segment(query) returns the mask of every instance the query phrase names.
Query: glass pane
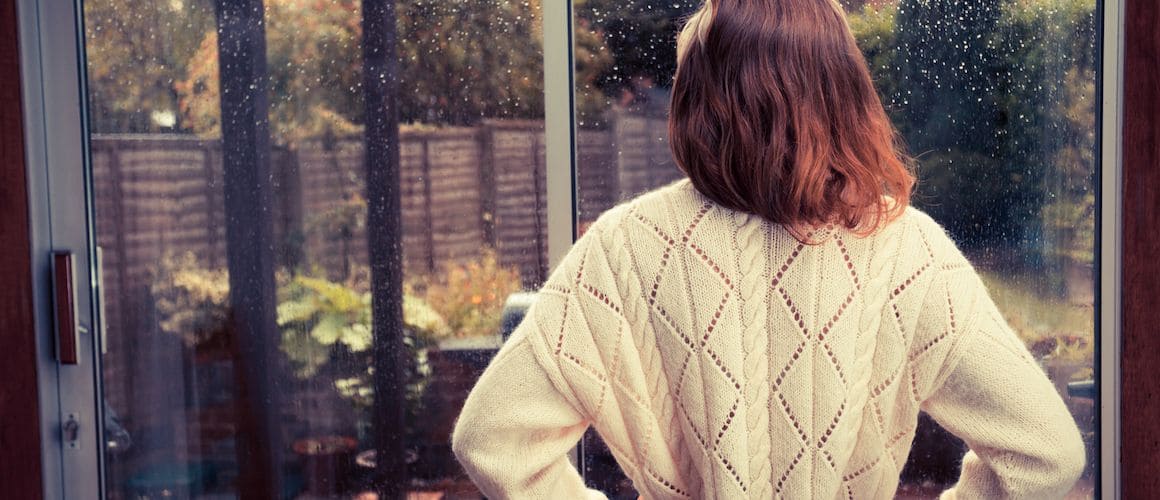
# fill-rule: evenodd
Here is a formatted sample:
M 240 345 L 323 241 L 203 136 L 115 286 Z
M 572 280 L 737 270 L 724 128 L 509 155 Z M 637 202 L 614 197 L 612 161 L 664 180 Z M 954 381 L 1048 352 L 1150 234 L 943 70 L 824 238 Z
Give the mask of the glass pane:
M 103 251 L 107 352 L 103 358 L 107 494 L 110 499 L 251 497 L 262 489 L 282 498 L 373 498 L 377 464 L 397 464 L 398 488 L 419 498 L 479 496 L 451 454 L 449 434 L 466 394 L 504 337 L 504 311 L 520 311 L 547 273 L 540 1 L 395 1 L 398 62 L 396 94 L 387 96 L 400 113 L 398 141 L 364 135 L 369 120 L 362 45 L 391 21 L 363 23 L 362 2 L 354 0 L 171 0 L 162 2 L 84 1 L 96 239 Z M 385 252 L 400 252 L 402 279 L 388 283 L 401 300 L 382 300 L 373 287 L 367 211 L 390 201 L 367 196 L 367 141 L 399 151 L 399 180 L 393 186 L 402 226 Z M 377 397 L 384 408 L 404 408 L 403 427 L 378 426 L 372 415 Z M 404 329 L 374 330 L 374 310 L 401 310 Z M 376 363 L 373 352 L 393 341 L 403 348 L 388 353 L 398 365 Z M 400 365 L 404 378 L 375 383 L 373 373 Z M 239 6 L 253 6 L 263 22 L 245 25 Z M 376 439 L 396 451 L 388 460 L 376 454 Z M 214 9 L 235 8 L 220 24 Z M 253 105 L 253 118 L 238 120 Z
M 1095 161 L 1096 10 L 1096 0 L 1053 0 L 960 2 L 949 0 L 842 0 L 849 24 L 870 65 L 882 101 L 918 164 L 919 183 L 913 203 L 945 226 L 983 275 L 991 294 L 1009 322 L 1052 379 L 1079 426 L 1087 446 L 1088 466 L 1072 495 L 1092 497 L 1098 459 L 1094 385 L 1094 289 Z M 575 3 L 575 46 L 581 228 L 613 204 L 681 177 L 667 150 L 666 107 L 675 65 L 675 36 L 684 18 L 701 6 L 699 1 L 589 0 Z M 898 493 L 900 497 L 930 498 L 956 481 L 965 446 L 923 415 Z M 598 437 L 587 436 L 584 467 L 590 484 L 618 497 L 636 497 Z

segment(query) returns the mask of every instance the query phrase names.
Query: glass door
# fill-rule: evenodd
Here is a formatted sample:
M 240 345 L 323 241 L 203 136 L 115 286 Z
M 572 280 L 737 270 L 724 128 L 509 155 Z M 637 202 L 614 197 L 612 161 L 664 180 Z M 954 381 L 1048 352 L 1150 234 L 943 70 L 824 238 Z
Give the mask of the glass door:
M 597 215 L 620 201 L 680 177 L 667 150 L 665 120 L 676 28 L 700 3 L 590 0 L 560 3 L 447 0 L 169 0 L 164 2 L 20 0 L 38 59 L 32 124 L 45 134 L 31 149 L 45 168 L 33 180 L 49 194 L 39 211 L 51 250 L 71 251 L 76 263 L 79 366 L 46 369 L 56 391 L 46 398 L 45 435 L 60 435 L 70 417 L 80 424 L 76 447 L 63 447 L 56 467 L 60 498 L 376 498 L 382 494 L 424 498 L 479 498 L 449 450 L 451 428 L 469 389 L 534 297 L 554 261 Z M 1096 496 L 1101 473 L 1100 332 L 1101 217 L 1102 128 L 1104 6 L 1095 0 L 983 1 L 843 0 L 847 18 L 869 62 L 882 98 L 919 165 L 918 205 L 947 227 L 983 273 L 993 296 L 1063 395 L 1087 442 L 1088 467 L 1073 496 Z M 901 497 L 930 498 L 955 479 L 964 445 L 924 419 L 903 475 Z M 577 463 L 591 485 L 618 499 L 637 497 L 595 434 L 584 439 Z
M 82 314 L 99 336 L 89 338 L 96 396 L 77 398 L 100 424 L 82 461 L 98 490 L 66 492 L 66 498 L 374 498 L 380 494 L 427 498 L 479 496 L 450 451 L 450 431 L 467 393 L 517 318 L 549 271 L 541 2 L 448 2 L 356 0 L 180 0 L 141 3 L 118 0 L 84 0 L 79 6 L 80 76 L 85 114 L 74 118 L 80 161 L 68 168 L 84 174 L 77 193 L 88 205 L 62 206 L 54 217 L 76 221 L 78 266 L 94 274 L 82 277 L 82 301 L 95 307 Z

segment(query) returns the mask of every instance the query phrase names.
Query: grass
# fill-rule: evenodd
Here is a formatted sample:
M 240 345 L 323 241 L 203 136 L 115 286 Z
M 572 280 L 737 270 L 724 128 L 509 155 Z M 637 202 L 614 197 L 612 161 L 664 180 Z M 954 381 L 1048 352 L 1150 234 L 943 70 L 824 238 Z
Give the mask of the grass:
M 1008 323 L 1038 359 L 1053 358 L 1092 364 L 1094 351 L 1094 309 L 1092 304 L 1076 304 L 1065 299 L 1050 296 L 1036 290 L 1034 284 L 1037 278 L 1033 275 L 1003 275 L 992 272 L 980 272 L 981 276 L 992 298 Z

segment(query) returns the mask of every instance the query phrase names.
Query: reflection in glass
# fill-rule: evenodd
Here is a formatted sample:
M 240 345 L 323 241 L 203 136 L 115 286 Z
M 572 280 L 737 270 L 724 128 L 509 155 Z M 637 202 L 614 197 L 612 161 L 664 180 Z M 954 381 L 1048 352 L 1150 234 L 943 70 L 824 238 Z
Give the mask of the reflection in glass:
M 949 0 L 842 0 L 850 26 L 867 59 L 883 102 L 917 163 L 919 182 L 913 203 L 945 226 L 979 269 L 1007 319 L 1055 383 L 1086 438 L 1089 465 L 1074 494 L 1093 496 L 1097 436 L 1093 394 L 1083 388 L 1094 376 L 1095 83 L 1097 67 L 1094 0 L 1051 0 L 958 2 Z M 676 2 L 589 0 L 576 4 L 578 175 L 581 229 L 609 206 L 681 176 L 669 158 L 665 117 L 669 86 L 675 69 L 675 35 L 682 19 L 701 5 L 694 0 Z M 931 497 L 956 480 L 964 445 L 923 416 L 898 494 L 904 497 Z M 585 441 L 584 465 L 589 483 L 613 495 L 636 496 L 597 437 L 590 435 Z

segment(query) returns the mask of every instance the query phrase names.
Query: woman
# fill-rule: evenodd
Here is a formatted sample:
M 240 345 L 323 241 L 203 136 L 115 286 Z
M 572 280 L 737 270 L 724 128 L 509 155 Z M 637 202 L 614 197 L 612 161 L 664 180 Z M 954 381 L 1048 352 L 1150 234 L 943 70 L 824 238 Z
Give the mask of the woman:
M 908 205 L 913 180 L 840 7 L 832 0 L 711 0 L 692 16 L 678 37 L 678 68 L 671 97 L 670 138 L 674 158 L 688 178 L 608 211 L 578 241 L 541 290 L 539 300 L 481 378 L 464 407 L 453 438 L 455 452 L 471 477 L 490 498 L 602 498 L 586 488 L 566 456 L 585 430 L 593 425 L 644 498 L 888 498 L 894 495 L 913 437 L 920 408 L 969 445 L 959 481 L 944 498 L 1060 497 L 1070 489 L 1084 465 L 1084 450 L 1077 428 L 1053 386 L 1000 315 L 974 270 L 937 223 Z

